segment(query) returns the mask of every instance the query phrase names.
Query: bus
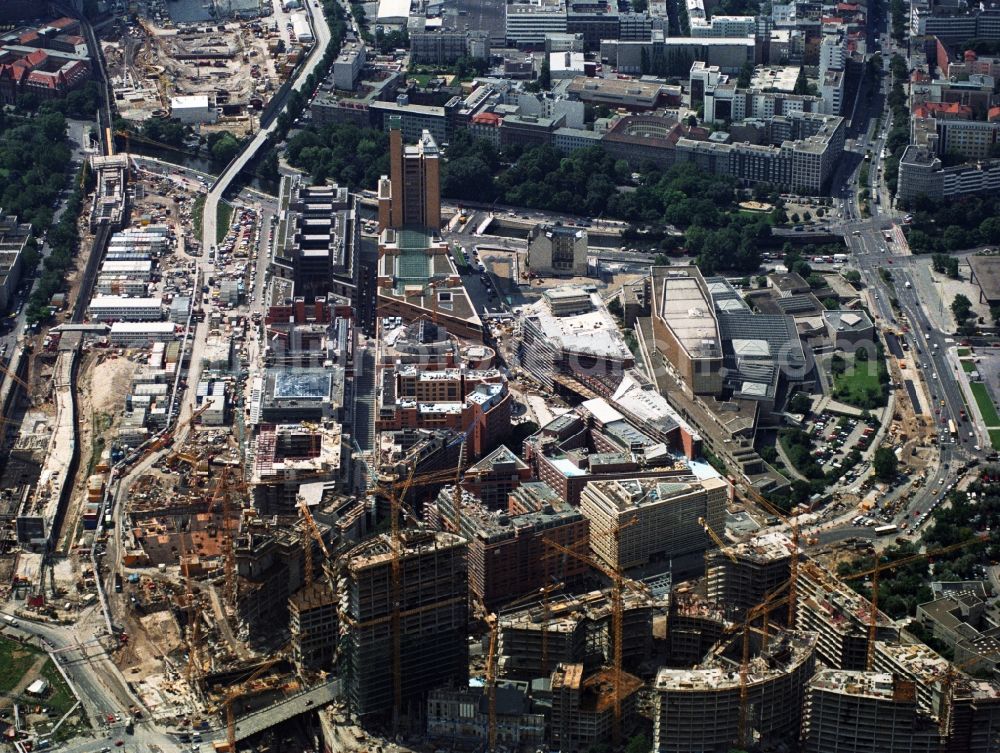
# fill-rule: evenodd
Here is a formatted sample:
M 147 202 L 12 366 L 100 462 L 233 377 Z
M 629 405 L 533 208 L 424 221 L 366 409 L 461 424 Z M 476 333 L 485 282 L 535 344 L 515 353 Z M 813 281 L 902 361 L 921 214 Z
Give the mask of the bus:
M 876 526 L 873 530 L 875 535 L 878 537 L 884 536 L 896 533 L 899 527 L 895 524 L 888 524 L 886 525 Z
M 948 424 L 949 433 L 953 436 L 957 436 L 957 428 L 955 423 L 953 419 L 949 419 Z

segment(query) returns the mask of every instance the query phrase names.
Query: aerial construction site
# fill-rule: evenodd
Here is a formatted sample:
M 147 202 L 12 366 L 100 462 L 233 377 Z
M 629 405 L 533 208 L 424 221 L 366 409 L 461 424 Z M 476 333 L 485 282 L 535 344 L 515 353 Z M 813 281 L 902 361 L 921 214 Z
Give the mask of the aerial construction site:
M 684 90 L 625 77 L 562 76 L 580 99 L 559 99 L 487 76 L 434 84 L 413 79 L 407 50 L 386 49 L 414 34 L 414 52 L 431 57 L 453 44 L 462 68 L 490 35 L 443 32 L 406 2 L 378 4 L 380 51 L 368 59 L 357 3 L 148 1 L 109 14 L 99 31 L 116 115 L 97 131 L 54 112 L 40 121 L 74 130 L 80 164 L 67 286 L 34 305 L 31 326 L 20 319 L 10 359 L 0 344 L 0 400 L 6 452 L 0 473 L 1 579 L 6 588 L 0 618 L 0 718 L 19 750 L 214 752 L 491 753 L 730 753 L 998 753 L 1000 744 L 1000 614 L 982 561 L 952 562 L 961 551 L 988 560 L 986 497 L 995 476 L 950 453 L 930 411 L 944 403 L 899 352 L 854 385 L 876 409 L 846 405 L 853 388 L 830 366 L 835 395 L 814 370 L 878 335 L 856 289 L 835 279 L 819 301 L 819 280 L 769 268 L 753 283 L 710 274 L 695 264 L 654 262 L 684 231 L 667 233 L 651 261 L 635 250 L 587 246 L 599 218 L 571 218 L 540 210 L 442 207 L 442 188 L 454 189 L 456 166 L 445 163 L 455 127 L 497 137 L 480 155 L 550 132 L 566 147 L 558 171 L 572 169 L 572 149 L 685 147 L 703 128 L 678 115 L 611 113 L 604 132 L 557 126 L 621 95 L 657 103 Z M 267 190 L 238 180 L 260 149 L 307 143 L 304 107 L 351 125 L 314 134 L 317 164 L 341 158 L 327 137 L 366 130 L 355 151 L 381 161 L 366 191 L 299 169 L 270 151 L 279 178 Z M 913 533 L 929 512 L 903 510 L 950 461 L 963 476 L 949 502 L 967 519 L 937 541 Z M 78 46 L 95 28 L 67 17 L 10 37 Z M 165 159 L 222 140 L 221 130 L 246 138 L 213 165 Z M 632 185 L 614 201 L 648 193 L 622 152 L 603 162 Z M 3 250 L 30 237 L 24 222 L 0 215 Z M 493 223 L 522 229 L 526 237 L 478 244 Z M 795 125 L 844 133 L 843 117 L 825 116 Z M 907 602 L 895 575 L 913 581 L 941 575 Z M 316 48 L 335 20 L 344 54 Z M 548 5 L 514 3 L 510 18 L 550 12 Z M 581 47 L 594 41 L 566 32 L 544 43 Z M 569 67 L 585 53 L 567 50 L 548 60 Z M 522 52 L 504 68 L 534 76 Z M 361 80 L 369 100 L 342 97 Z M 737 192 L 719 180 L 717 198 Z

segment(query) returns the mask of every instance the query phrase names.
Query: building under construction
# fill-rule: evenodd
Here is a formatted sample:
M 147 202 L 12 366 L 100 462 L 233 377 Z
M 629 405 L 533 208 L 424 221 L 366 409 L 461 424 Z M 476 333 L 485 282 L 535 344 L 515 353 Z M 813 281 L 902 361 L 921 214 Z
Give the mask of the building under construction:
M 499 615 L 499 670 L 502 677 L 529 680 L 549 675 L 558 663 L 583 664 L 586 671 L 593 671 L 611 661 L 611 637 L 612 607 L 608 592 L 594 591 L 586 594 L 554 597 Z M 623 667 L 638 672 L 640 666 L 654 655 L 656 633 L 664 638 L 664 630 L 654 630 L 657 623 L 665 624 L 670 608 L 670 596 L 652 597 L 627 591 L 623 595 L 623 634 L 622 649 Z
M 799 596 L 796 612 L 796 627 L 800 630 L 814 631 L 818 634 L 817 656 L 826 666 L 837 669 L 857 670 L 866 669 L 872 603 L 838 580 L 831 579 L 812 561 L 802 561 L 798 570 L 797 587 Z M 876 641 L 896 644 L 899 640 L 899 630 L 888 616 L 880 612 L 876 617 Z
M 614 568 L 625 569 L 644 566 L 653 562 L 665 562 L 685 554 L 704 551 L 714 545 L 699 521 L 704 520 L 714 530 L 723 530 L 725 519 L 726 502 L 730 493 L 730 484 L 719 477 L 702 479 L 689 476 L 666 479 L 644 479 L 592 480 L 584 487 L 580 499 L 580 510 L 591 523 L 591 547 L 599 559 Z
M 918 707 L 914 682 L 886 673 L 834 670 L 820 670 L 812 679 L 807 687 L 802 729 L 802 753 L 927 753 L 937 753 L 943 748 L 938 722 Z
M 708 599 L 734 617 L 740 616 L 747 610 L 764 602 L 768 595 L 788 581 L 790 574 L 792 543 L 784 533 L 772 532 L 732 546 L 706 552 L 706 572 Z
M 337 613 L 338 603 L 335 592 L 327 583 L 315 582 L 302 588 L 289 599 L 289 627 L 291 635 L 292 658 L 299 673 L 310 670 L 329 670 L 332 666 L 338 640 L 338 620 Z
M 514 515 L 488 508 L 484 502 L 467 491 L 461 490 L 460 516 L 455 511 L 455 485 L 442 489 L 435 504 L 441 527 L 454 531 L 457 524 L 459 532 L 469 543 L 468 565 L 470 596 L 490 609 L 515 600 L 550 583 L 555 579 L 562 581 L 577 579 L 589 572 L 588 564 L 576 558 L 562 556 L 545 542 L 555 542 L 585 555 L 588 551 L 588 522 L 578 509 L 559 501 L 540 510 Z
M 587 751 L 611 738 L 614 719 L 615 672 L 604 667 L 586 675 L 583 663 L 561 664 L 556 667 L 551 676 L 552 709 L 550 728 L 550 740 L 553 747 L 564 753 Z M 622 686 L 620 690 L 623 728 L 626 732 L 633 726 L 636 716 L 636 703 L 638 692 L 644 685 L 639 678 L 627 673 L 622 673 Z
M 454 534 L 408 529 L 400 534 L 398 557 L 398 581 L 393 575 L 393 541 L 389 535 L 380 535 L 358 545 L 343 558 L 336 587 L 341 599 L 341 649 L 344 654 L 347 696 L 355 713 L 363 717 L 385 716 L 393 712 L 397 698 L 402 707 L 395 710 L 403 714 L 412 708 L 417 714 L 428 690 L 448 684 L 465 685 L 468 680 L 468 583 L 466 571 L 467 544 Z
M 741 649 L 744 638 L 740 633 L 720 642 L 699 665 L 690 669 L 660 668 L 654 684 L 655 700 L 653 735 L 653 753 L 689 753 L 694 750 L 725 753 L 740 741 L 755 741 L 765 748 L 795 741 L 799 732 L 805 688 L 814 671 L 816 636 L 811 633 L 780 631 L 771 635 L 765 647 L 757 634 L 751 634 L 752 654 L 745 682 L 746 702 L 741 701 Z

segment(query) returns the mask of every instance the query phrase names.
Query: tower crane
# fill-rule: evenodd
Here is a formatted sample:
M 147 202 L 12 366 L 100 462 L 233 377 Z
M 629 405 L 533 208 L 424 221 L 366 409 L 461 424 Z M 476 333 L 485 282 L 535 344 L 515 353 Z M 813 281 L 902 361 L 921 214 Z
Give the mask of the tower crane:
M 849 581 L 871 576 L 872 580 L 869 615 L 866 666 L 866 671 L 873 671 L 875 646 L 878 622 L 878 599 L 879 577 L 881 572 L 923 560 L 927 558 L 941 555 L 981 542 L 980 538 L 973 538 L 955 544 L 911 555 L 883 564 L 880 560 L 880 556 L 876 554 L 874 567 L 840 577 L 844 581 Z
M 407 480 L 401 489 L 390 494 L 391 539 L 390 543 L 391 557 L 391 627 L 392 649 L 393 691 L 393 718 L 394 728 L 398 723 L 398 717 L 402 707 L 401 644 L 401 570 L 402 542 L 400 526 L 401 498 L 405 496 L 412 482 L 415 470 L 415 464 L 411 464 Z
M 734 563 L 738 561 L 735 555 L 730 551 L 729 546 L 710 526 L 707 522 L 704 517 L 699 517 L 698 522 L 722 553 Z M 706 554 L 708 553 L 706 549 Z
M 330 554 L 323 540 L 322 535 L 305 501 L 300 499 L 298 503 L 298 507 L 302 513 L 306 528 L 303 534 L 304 564 L 304 581 L 306 588 L 311 587 L 313 580 L 312 541 L 318 544 L 325 558 L 329 560 Z
M 749 609 L 744 617 L 744 621 L 724 629 L 724 634 L 729 634 L 738 630 L 742 630 L 742 650 L 739 671 L 739 718 L 737 730 L 738 745 L 741 749 L 746 747 L 749 737 L 748 731 L 749 701 L 749 674 L 750 652 L 749 633 L 753 630 L 752 624 L 756 619 L 763 617 L 765 621 L 764 626 L 761 631 L 765 647 L 767 638 L 767 621 L 769 612 L 787 602 L 789 596 L 778 598 L 779 594 L 789 586 L 787 582 L 767 595 L 763 602 Z
M 497 654 L 499 635 L 499 621 L 497 612 L 487 613 L 486 621 L 489 631 L 489 641 L 485 667 L 486 671 L 485 683 L 488 700 L 487 752 L 491 753 L 496 750 L 497 721 L 496 706 Z M 507 609 L 519 606 L 540 596 L 544 602 L 550 593 L 562 589 L 565 585 L 559 581 L 545 586 L 505 605 Z
M 236 596 L 236 576 L 234 538 L 231 528 L 232 520 L 231 497 L 233 490 L 230 466 L 224 466 L 222 470 L 211 502 L 210 509 L 215 509 L 216 505 L 221 502 L 222 525 L 224 533 L 222 540 L 222 545 L 224 560 L 224 598 L 227 603 L 235 606 Z
M 795 624 L 797 605 L 797 591 L 800 550 L 799 544 L 800 538 L 800 529 L 797 515 L 793 514 L 790 518 L 751 486 L 746 484 L 745 492 L 752 500 L 771 514 L 783 521 L 789 528 L 791 532 L 791 540 L 792 548 L 789 569 L 788 608 L 788 626 L 794 628 Z
M 4 366 L 0 365 L 0 374 L 5 375 L 26 390 L 30 389 L 28 383 L 22 378 Z
M 173 439 L 177 435 L 184 429 L 204 413 L 211 405 L 207 400 L 200 407 L 193 411 L 191 415 L 182 421 L 179 421 L 173 429 L 166 430 L 156 437 L 150 440 L 148 445 L 139 460 L 142 460 L 154 453 L 167 446 Z
M 613 703 L 613 721 L 612 732 L 613 748 L 618 749 L 622 736 L 622 705 L 623 673 L 622 669 L 623 655 L 623 640 L 624 592 L 626 588 L 642 595 L 648 595 L 649 591 L 647 587 L 625 576 L 618 567 L 607 565 L 597 559 L 548 538 L 543 538 L 544 543 L 552 549 L 581 561 L 601 573 L 611 581 L 612 621 L 612 645 Z M 629 522 L 618 526 L 603 535 L 618 537 L 622 530 L 638 522 L 637 518 L 632 518 Z

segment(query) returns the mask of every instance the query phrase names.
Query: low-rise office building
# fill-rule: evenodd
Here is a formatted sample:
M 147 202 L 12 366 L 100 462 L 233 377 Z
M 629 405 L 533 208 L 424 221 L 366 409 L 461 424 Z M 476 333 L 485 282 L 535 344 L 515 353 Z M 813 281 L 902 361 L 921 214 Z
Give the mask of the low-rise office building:
M 119 296 L 99 296 L 92 297 L 88 310 L 88 318 L 93 321 L 157 321 L 162 319 L 164 311 L 162 301 L 159 297 L 131 298 Z
M 176 325 L 172 322 L 164 322 L 118 321 L 111 325 L 109 336 L 110 345 L 131 348 L 145 347 L 155 342 L 170 342 L 176 339 Z
M 530 272 L 546 275 L 585 276 L 588 270 L 587 255 L 587 233 L 585 229 L 554 224 L 534 225 L 529 231 L 528 238 L 527 263 Z

